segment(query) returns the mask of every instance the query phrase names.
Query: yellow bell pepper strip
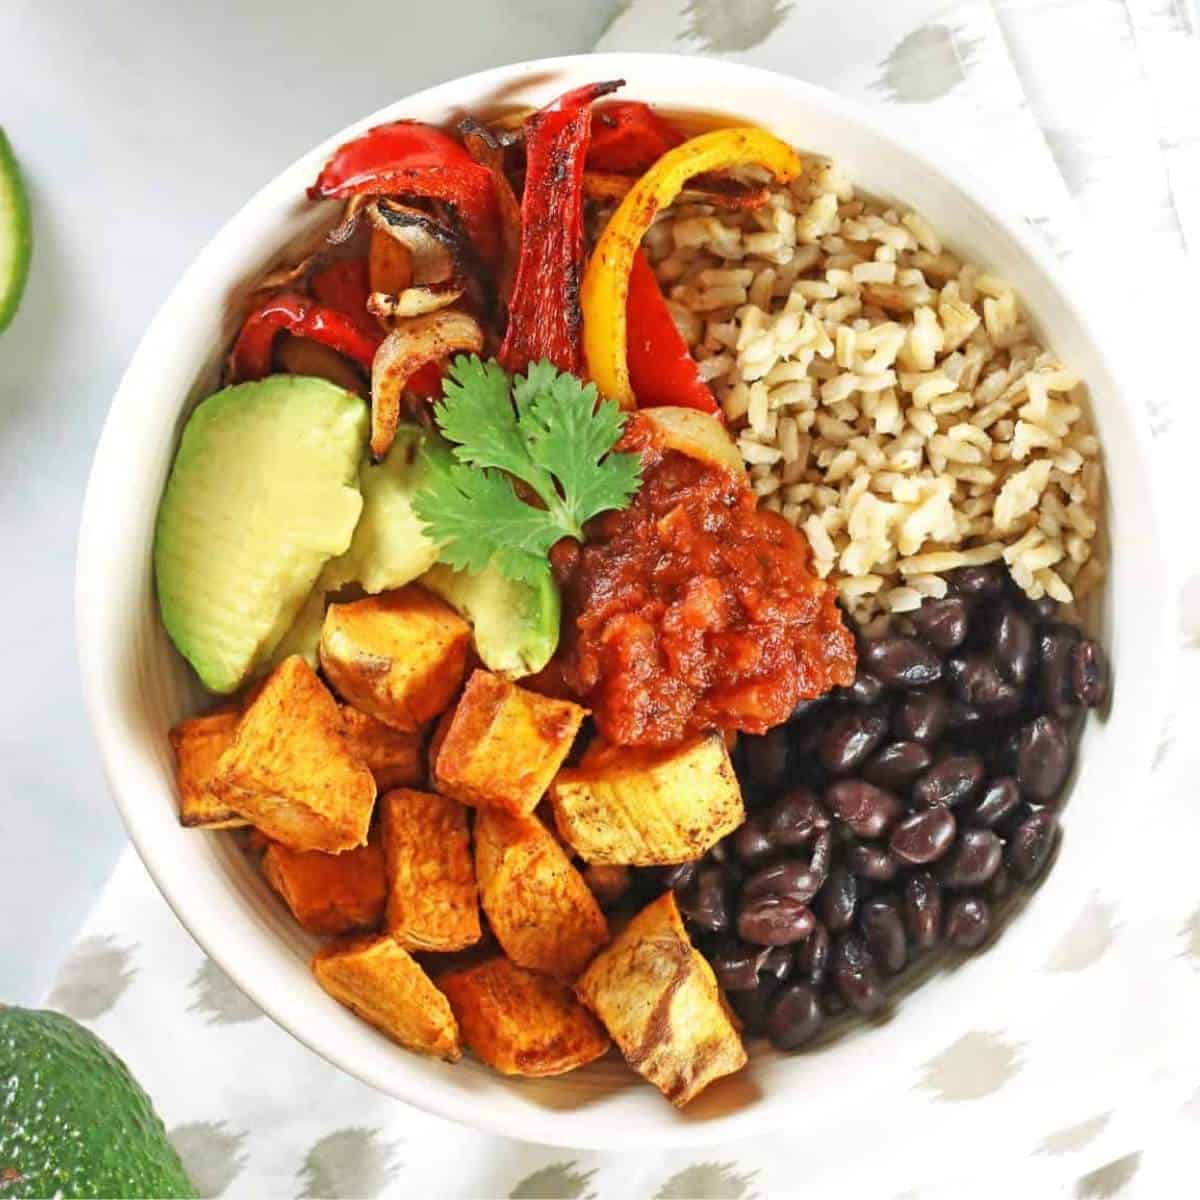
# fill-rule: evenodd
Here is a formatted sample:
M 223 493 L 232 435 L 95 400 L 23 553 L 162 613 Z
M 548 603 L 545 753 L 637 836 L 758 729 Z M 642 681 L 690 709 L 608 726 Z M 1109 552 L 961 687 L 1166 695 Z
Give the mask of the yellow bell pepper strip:
M 585 353 L 588 370 L 601 395 L 614 400 L 625 410 L 636 407 L 636 399 L 630 380 L 627 357 L 627 298 L 634 257 L 642 238 L 658 211 L 670 205 L 689 179 L 698 174 L 749 164 L 763 165 L 782 184 L 798 176 L 802 161 L 793 149 L 766 131 L 749 126 L 715 130 L 687 141 L 664 154 L 631 188 L 601 233 L 585 272 L 581 289 Z

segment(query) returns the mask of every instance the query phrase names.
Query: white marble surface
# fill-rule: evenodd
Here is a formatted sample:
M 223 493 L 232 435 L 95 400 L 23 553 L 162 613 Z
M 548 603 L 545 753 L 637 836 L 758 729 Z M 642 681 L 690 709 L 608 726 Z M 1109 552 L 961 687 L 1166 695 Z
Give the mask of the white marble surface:
M 72 624 L 72 575 L 78 513 L 91 454 L 114 388 L 143 328 L 184 266 L 249 194 L 310 145 L 352 120 L 407 92 L 492 64 L 591 48 L 617 4 L 613 0 L 440 0 L 435 6 L 364 0 L 308 7 L 289 0 L 187 4 L 146 0 L 4 0 L 0 5 L 0 117 L 32 186 L 37 249 L 23 310 L 0 340 L 0 562 L 6 566 L 0 605 L 4 671 L 0 699 L 0 1001 L 29 1002 L 43 995 L 58 962 L 116 860 L 125 838 L 105 790 L 80 698 Z

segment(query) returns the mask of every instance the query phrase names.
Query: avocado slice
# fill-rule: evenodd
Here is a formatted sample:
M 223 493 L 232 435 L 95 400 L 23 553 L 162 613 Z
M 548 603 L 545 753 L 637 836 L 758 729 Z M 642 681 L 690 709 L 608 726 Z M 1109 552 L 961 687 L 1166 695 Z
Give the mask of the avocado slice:
M 231 693 L 271 655 L 301 610 L 327 560 L 347 550 L 363 505 L 357 478 L 368 426 L 367 402 L 323 379 L 280 375 L 227 388 L 205 399 L 189 417 L 160 505 L 154 545 L 155 576 L 162 617 L 170 637 L 210 691 Z
M 0 1150 L 0 1195 L 11 1196 L 115 1197 L 120 1196 L 193 1197 L 197 1195 L 151 1101 L 124 1064 L 102 1040 L 63 1014 L 0 1005 Z
M 511 679 L 534 674 L 548 663 L 558 644 L 562 601 L 557 587 L 548 569 L 537 585 L 509 580 L 490 565 L 478 574 L 455 570 L 439 562 L 420 578 L 420 583 L 446 601 L 473 625 L 475 647 L 486 668 Z
M 329 563 L 322 574 L 320 585 L 328 593 L 355 582 L 370 594 L 404 586 L 421 576 L 437 559 L 437 546 L 428 539 L 413 509 L 412 498 L 425 481 L 420 452 L 427 434 L 417 425 L 400 425 L 388 455 L 377 465 L 366 461 L 358 472 L 364 508 L 347 552 Z

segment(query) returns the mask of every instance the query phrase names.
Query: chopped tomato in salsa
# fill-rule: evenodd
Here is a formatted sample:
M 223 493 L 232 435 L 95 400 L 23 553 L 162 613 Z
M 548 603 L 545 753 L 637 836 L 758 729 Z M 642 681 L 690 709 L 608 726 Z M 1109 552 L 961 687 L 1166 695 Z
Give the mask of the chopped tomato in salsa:
M 646 423 L 634 416 L 618 448 L 642 451 L 644 485 L 630 508 L 602 515 L 588 525 L 588 543 L 561 542 L 552 555 L 564 595 L 563 643 L 559 651 L 562 673 L 569 687 L 592 708 L 599 732 L 611 742 L 626 745 L 666 745 L 696 731 L 719 729 L 760 733 L 786 719 L 799 701 L 853 681 L 856 659 L 853 637 L 843 624 L 833 589 L 811 573 L 808 543 L 780 515 L 758 509 L 755 495 L 735 473 L 662 447 Z

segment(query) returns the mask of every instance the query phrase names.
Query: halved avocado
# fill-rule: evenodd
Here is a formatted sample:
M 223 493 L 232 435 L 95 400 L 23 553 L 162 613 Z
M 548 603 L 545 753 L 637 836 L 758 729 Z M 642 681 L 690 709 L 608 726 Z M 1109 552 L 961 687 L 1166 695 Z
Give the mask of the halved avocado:
M 170 637 L 210 690 L 231 693 L 272 653 L 298 615 L 327 560 L 347 550 L 363 505 L 357 478 L 369 424 L 365 400 L 317 378 L 280 375 L 227 388 L 204 400 L 188 419 L 159 509 L 154 548 L 155 577 L 163 620 Z

